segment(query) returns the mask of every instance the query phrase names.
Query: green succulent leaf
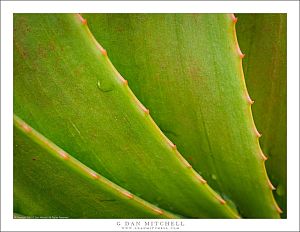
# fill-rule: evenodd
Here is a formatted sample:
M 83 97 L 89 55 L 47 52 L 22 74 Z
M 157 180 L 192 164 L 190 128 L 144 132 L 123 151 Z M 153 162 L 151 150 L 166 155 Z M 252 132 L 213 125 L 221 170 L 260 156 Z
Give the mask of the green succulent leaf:
M 95 40 L 86 25 L 86 21 L 78 15 L 72 14 L 14 14 L 14 112 L 37 131 L 90 169 L 145 200 L 160 207 L 185 217 L 198 218 L 234 218 L 239 217 L 219 195 L 215 193 L 191 167 L 176 149 L 175 145 L 164 136 L 152 119 L 147 109 L 138 101 L 129 88 L 126 82 L 115 69 L 107 57 L 106 52 Z M 22 192 L 15 191 L 15 200 L 20 196 L 19 204 L 23 202 Z M 37 190 L 37 199 L 43 192 Z M 24 212 L 16 211 L 25 214 L 26 206 L 23 206 Z M 23 161 L 17 159 L 13 160 L 18 163 Z M 50 164 L 44 160 L 48 168 Z M 34 191 L 31 187 L 26 191 Z
M 266 163 L 266 167 L 271 180 L 276 188 L 274 195 L 279 205 L 283 211 L 282 217 L 286 217 L 287 172 L 286 170 L 287 164 L 287 70 L 286 63 L 287 57 L 287 19 L 286 14 L 238 14 L 239 22 L 237 26 L 237 34 L 241 49 L 246 55 L 243 61 L 243 65 L 245 73 L 245 78 L 250 95 L 255 101 L 253 108 L 253 115 L 258 129 L 263 135 L 260 141 L 263 152 L 267 155 L 269 159 Z
M 136 196 L 121 188 L 87 167 L 37 132 L 22 120 L 14 115 L 14 161 L 14 212 L 25 212 L 27 217 L 15 213 L 14 218 L 66 218 L 172 218 L 178 218 L 178 216 L 174 215 L 148 203 Z
M 243 75 L 242 62 L 243 55 L 240 51 L 236 38 L 235 29 L 236 18 L 232 15 L 226 14 L 85 14 L 88 24 L 96 38 L 108 51 L 109 56 L 116 67 L 127 79 L 136 96 L 149 108 L 154 119 L 162 130 L 177 146 L 179 150 L 197 171 L 201 173 L 212 187 L 234 202 L 242 216 L 250 218 L 279 218 L 279 210 L 272 195 L 272 185 L 267 177 L 264 162 L 264 157 L 259 144 L 259 136 L 252 117 L 251 108 L 252 101 L 248 95 Z

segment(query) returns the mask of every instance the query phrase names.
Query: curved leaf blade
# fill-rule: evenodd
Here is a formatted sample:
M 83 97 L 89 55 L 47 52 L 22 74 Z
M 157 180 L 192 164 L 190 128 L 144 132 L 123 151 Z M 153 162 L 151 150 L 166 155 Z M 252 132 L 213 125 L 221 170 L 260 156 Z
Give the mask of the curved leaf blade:
M 27 215 L 26 218 L 30 217 L 39 218 L 49 217 L 68 218 L 178 218 L 178 216 L 165 211 L 148 203 L 116 185 L 84 165 L 51 142 L 36 131 L 14 114 L 14 211 Z
M 243 76 L 241 55 L 235 36 L 235 20 L 234 16 L 223 14 L 85 14 L 89 25 L 97 40 L 107 49 L 113 62 L 117 68 L 129 81 L 134 92 L 138 97 L 151 111 L 154 119 L 166 134 L 177 146 L 179 150 L 197 171 L 201 173 L 212 187 L 220 192 L 225 197 L 234 201 L 242 216 L 253 218 L 279 218 L 278 209 L 271 192 L 271 185 L 265 171 L 263 156 L 259 145 L 257 132 L 251 114 L 251 100 L 248 95 Z
M 287 21 L 286 14 L 238 14 L 239 22 L 237 25 L 237 33 L 241 48 L 246 55 L 243 61 L 243 65 L 245 72 L 245 78 L 250 94 L 255 101 L 253 108 L 253 114 L 257 127 L 263 135 L 260 141 L 262 149 L 269 158 L 266 163 L 266 167 L 271 180 L 274 185 L 277 189 L 274 193 L 275 198 L 283 211 L 282 217 L 286 218 L 287 176 L 287 76 L 287 68 L 286 63 L 287 57 Z
M 37 130 L 83 163 L 110 180 L 144 199 L 165 209 L 187 217 L 208 218 L 234 218 L 238 217 L 217 193 L 205 184 L 201 178 L 181 156 L 173 145 L 160 131 L 144 107 L 134 96 L 123 79 L 119 75 L 110 62 L 101 46 L 94 40 L 83 19 L 75 15 L 57 14 L 28 14 L 26 15 L 15 15 L 14 26 L 14 111 Z

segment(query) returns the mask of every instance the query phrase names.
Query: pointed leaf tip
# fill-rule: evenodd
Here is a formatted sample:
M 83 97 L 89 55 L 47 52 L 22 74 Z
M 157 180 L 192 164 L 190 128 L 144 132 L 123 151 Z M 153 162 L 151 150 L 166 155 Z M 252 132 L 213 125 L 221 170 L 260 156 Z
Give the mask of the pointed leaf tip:
M 82 17 L 80 13 L 78 13 L 76 14 L 82 23 L 83 25 L 87 25 L 87 20 L 86 19 Z
M 102 55 L 107 56 L 107 51 L 106 50 L 102 48 L 101 51 Z
M 231 18 L 235 25 L 237 23 L 238 19 L 239 18 L 235 17 L 235 16 L 232 12 L 231 17 Z

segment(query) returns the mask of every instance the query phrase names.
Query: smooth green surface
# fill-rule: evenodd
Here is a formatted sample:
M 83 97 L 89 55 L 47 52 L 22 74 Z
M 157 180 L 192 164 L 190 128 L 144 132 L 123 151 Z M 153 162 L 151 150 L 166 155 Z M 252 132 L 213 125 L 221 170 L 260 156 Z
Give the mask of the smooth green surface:
M 179 217 L 164 211 L 160 214 L 154 210 L 155 207 L 134 196 L 130 198 L 122 194 L 125 190 L 117 186 L 100 176 L 96 179 L 90 174 L 90 170 L 80 162 L 68 155 L 68 160 L 61 157 L 59 152 L 64 152 L 54 144 L 38 133 L 31 128 L 15 115 L 14 118 L 14 211 L 24 215 L 14 215 L 14 218 L 177 218 Z
M 287 23 L 286 14 L 238 14 L 237 34 L 241 49 L 246 55 L 243 61 L 243 65 L 245 72 L 245 77 L 250 96 L 256 101 L 253 107 L 253 115 L 258 129 L 263 135 L 260 140 L 262 149 L 269 158 L 266 164 L 268 173 L 272 182 L 277 189 L 274 193 L 276 199 L 283 212 L 282 217 L 286 217 L 287 177 L 287 102 L 287 68 L 286 64 L 287 60 Z
M 160 207 L 186 217 L 199 218 L 234 218 L 238 216 L 226 204 L 222 204 L 216 194 L 205 184 L 201 183 L 191 168 L 188 168 L 178 152 L 172 148 L 153 122 L 150 116 L 143 111 L 129 88 L 120 81 L 117 74 L 113 69 L 107 57 L 101 53 L 88 30 L 87 26 L 83 24 L 77 15 L 65 14 L 14 14 L 14 112 L 42 134 L 90 168 L 117 184 L 140 197 Z
M 140 100 L 149 109 L 154 119 L 166 135 L 177 145 L 178 149 L 192 165 L 197 170 L 201 173 L 212 187 L 217 190 L 225 197 L 234 201 L 241 215 L 248 218 L 279 218 L 268 182 L 252 117 L 246 89 L 242 73 L 241 60 L 235 39 L 235 27 L 232 17 L 228 14 L 85 14 L 88 24 L 96 38 L 107 50 L 110 58 L 120 73 L 129 81 L 129 85 Z

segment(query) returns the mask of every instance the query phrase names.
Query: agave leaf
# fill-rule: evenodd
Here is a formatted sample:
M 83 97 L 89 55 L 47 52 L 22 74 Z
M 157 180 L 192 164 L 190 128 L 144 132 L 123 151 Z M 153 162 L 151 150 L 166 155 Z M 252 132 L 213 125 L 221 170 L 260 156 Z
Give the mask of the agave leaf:
M 266 163 L 268 173 L 272 182 L 277 189 L 274 193 L 275 197 L 283 211 L 282 217 L 286 217 L 286 184 L 287 178 L 286 174 L 287 154 L 287 102 L 287 69 L 286 65 L 287 43 L 286 44 L 287 32 L 286 14 L 238 14 L 239 22 L 237 25 L 237 35 L 242 50 L 246 55 L 243 61 L 243 65 L 245 73 L 245 78 L 248 88 L 250 94 L 255 101 L 253 108 L 253 115 L 258 129 L 263 135 L 260 141 L 262 149 L 269 159 Z
M 148 112 L 132 93 L 126 82 L 113 67 L 106 55 L 105 51 L 94 39 L 86 25 L 86 21 L 76 14 L 16 14 L 14 20 L 14 112 L 25 121 L 42 134 L 91 169 L 117 184 L 147 201 L 165 209 L 187 217 L 227 218 L 238 217 L 219 195 L 212 190 L 190 166 L 178 152 L 175 147 L 161 132 L 153 121 Z
M 71 156 L 44 137 L 15 115 L 14 118 L 14 139 L 15 143 L 14 152 L 14 211 L 24 213 L 28 216 L 42 218 L 40 217 L 96 218 L 177 218 L 178 216 L 171 214 L 156 207 L 131 194 L 93 171 Z M 17 218 L 24 218 L 24 216 L 20 216 Z
M 271 185 L 265 171 L 263 155 L 259 146 L 258 135 L 251 114 L 251 100 L 248 95 L 243 77 L 242 64 L 242 57 L 235 37 L 235 19 L 233 15 L 225 14 L 85 14 L 88 24 L 96 38 L 106 49 L 117 69 L 128 79 L 135 94 L 150 110 L 154 119 L 166 135 L 177 145 L 178 149 L 192 165 L 197 170 L 206 178 L 211 186 L 228 198 L 235 202 L 240 212 L 244 217 L 257 218 L 279 218 L 278 208 L 272 196 Z

